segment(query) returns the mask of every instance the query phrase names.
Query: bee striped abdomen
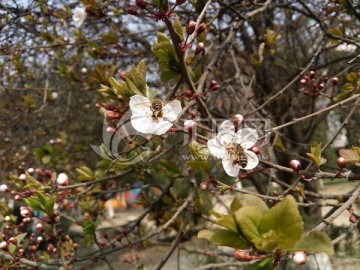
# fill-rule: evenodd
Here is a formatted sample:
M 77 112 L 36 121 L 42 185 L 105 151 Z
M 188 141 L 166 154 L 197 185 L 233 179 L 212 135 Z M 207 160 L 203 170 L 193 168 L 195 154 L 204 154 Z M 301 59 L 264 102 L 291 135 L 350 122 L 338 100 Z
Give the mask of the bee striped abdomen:
M 163 106 L 163 102 L 160 100 L 156 99 L 152 101 L 150 108 L 153 114 L 153 117 L 161 117 L 163 116 L 163 112 L 162 110 Z

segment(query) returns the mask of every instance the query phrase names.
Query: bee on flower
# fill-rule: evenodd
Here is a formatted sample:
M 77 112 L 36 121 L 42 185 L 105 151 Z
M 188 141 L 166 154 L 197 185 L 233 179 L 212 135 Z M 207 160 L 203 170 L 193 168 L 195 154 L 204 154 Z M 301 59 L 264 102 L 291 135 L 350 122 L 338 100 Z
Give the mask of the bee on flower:
M 176 100 L 166 103 L 159 99 L 153 99 L 151 102 L 149 98 L 139 95 L 135 95 L 130 98 L 129 106 L 132 113 L 131 119 L 131 123 L 135 130 L 145 134 L 151 134 L 160 135 L 165 133 L 173 126 L 172 122 L 175 121 L 182 110 L 180 101 Z
M 248 149 L 254 146 L 258 139 L 258 134 L 256 130 L 251 128 L 244 128 L 239 130 L 235 133 L 234 123 L 229 120 L 225 120 L 219 127 L 219 131 L 217 135 L 214 139 L 210 139 L 207 144 L 210 153 L 216 157 L 222 159 L 222 164 L 225 171 L 228 175 L 234 177 L 238 176 L 240 169 L 247 170 L 255 168 L 259 162 L 257 155 Z

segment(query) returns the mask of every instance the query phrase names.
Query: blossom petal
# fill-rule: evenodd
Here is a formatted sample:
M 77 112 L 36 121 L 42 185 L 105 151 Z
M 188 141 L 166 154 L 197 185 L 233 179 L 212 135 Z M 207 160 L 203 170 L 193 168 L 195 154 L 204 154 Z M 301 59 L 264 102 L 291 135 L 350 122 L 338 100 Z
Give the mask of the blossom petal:
M 233 140 L 235 133 L 235 129 L 234 125 L 232 121 L 226 120 L 219 126 L 219 130 L 217 136 L 216 135 L 217 143 L 221 146 L 226 147 L 230 146 L 233 141 Z
M 233 161 L 230 157 L 226 157 L 222 159 L 222 164 L 225 171 L 228 175 L 234 177 L 238 176 L 240 168 L 241 167 L 237 164 L 233 165 Z
M 250 151 L 244 150 L 244 152 L 247 158 L 247 164 L 245 168 L 242 169 L 246 170 L 250 170 L 255 168 L 259 164 L 259 160 L 257 156 L 254 152 Z
M 151 101 L 146 97 L 139 95 L 135 95 L 131 97 L 130 96 L 130 100 L 129 104 L 132 114 L 135 115 L 150 116 L 152 113 L 150 108 L 151 104 Z
M 156 126 L 152 118 L 152 117 L 140 115 L 133 115 L 131 118 L 131 123 L 135 130 L 145 134 L 153 134 Z
M 219 127 L 218 130 L 218 134 L 228 134 L 234 136 L 235 134 L 235 128 L 233 122 L 229 120 L 225 120 Z
M 182 111 L 181 102 L 177 100 L 173 100 L 173 101 L 167 104 L 163 107 L 163 113 L 164 113 L 163 117 L 169 121 L 172 122 L 176 120 L 178 116 L 181 112 Z
M 209 139 L 207 143 L 208 148 L 211 154 L 218 158 L 224 158 L 226 154 L 226 148 L 218 143 L 217 139 Z
M 245 128 L 237 131 L 235 135 L 235 141 L 236 143 L 241 145 L 244 149 L 248 149 L 255 145 L 258 139 L 258 133 L 255 129 L 251 128 Z
M 171 122 L 164 120 L 157 122 L 154 128 L 154 129 L 153 133 L 157 135 L 160 135 L 165 133 L 174 125 Z

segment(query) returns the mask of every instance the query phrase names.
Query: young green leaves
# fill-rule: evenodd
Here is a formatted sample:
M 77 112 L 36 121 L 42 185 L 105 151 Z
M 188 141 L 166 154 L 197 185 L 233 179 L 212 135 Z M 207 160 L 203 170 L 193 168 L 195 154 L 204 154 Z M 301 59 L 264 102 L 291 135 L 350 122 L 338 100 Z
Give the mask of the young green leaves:
M 109 78 L 109 82 L 113 91 L 117 96 L 121 96 L 129 98 L 135 95 L 139 95 L 147 97 L 149 96 L 149 88 L 146 83 L 146 67 L 144 61 L 141 61 L 137 67 L 133 66 L 129 71 L 125 72 L 125 82 L 120 82 L 112 77 Z
M 312 232 L 307 235 L 303 235 L 303 221 L 298 209 L 295 199 L 291 196 L 287 196 L 273 207 L 269 208 L 262 199 L 252 195 L 246 195 L 242 197 L 235 197 L 230 208 L 230 214 L 226 215 L 214 212 L 212 213 L 217 219 L 216 223 L 224 228 L 202 230 L 198 233 L 198 237 L 207 239 L 216 245 L 232 247 L 236 249 L 247 249 L 252 248 L 254 253 L 271 253 L 280 251 L 282 252 L 295 251 L 299 250 L 313 252 L 324 252 L 328 254 L 332 254 L 333 250 L 331 242 L 329 238 L 325 233 L 317 231 Z

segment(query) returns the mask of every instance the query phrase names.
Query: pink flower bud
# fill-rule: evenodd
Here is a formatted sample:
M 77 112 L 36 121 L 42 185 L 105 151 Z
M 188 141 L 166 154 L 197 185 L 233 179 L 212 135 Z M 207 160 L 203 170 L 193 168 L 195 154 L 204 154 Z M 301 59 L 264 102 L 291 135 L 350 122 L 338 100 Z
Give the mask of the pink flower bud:
M 309 75 L 310 79 L 313 79 L 315 76 L 315 72 L 314 71 L 310 71 Z
M 259 154 L 260 150 L 259 147 L 255 146 L 254 145 L 251 149 L 251 151 L 255 153 L 255 154 Z
M 105 117 L 108 119 L 117 119 L 121 118 L 121 115 L 119 113 L 112 111 L 108 111 L 108 109 L 105 113 Z
M 184 91 L 184 95 L 188 98 L 191 98 L 193 96 L 193 92 L 189 89 L 188 89 Z
M 127 14 L 134 15 L 138 15 L 138 12 L 136 8 L 134 7 L 128 7 L 130 8 L 126 8 L 126 10 L 125 10 Z
M 187 1 L 185 0 L 176 0 L 176 5 L 181 5 Z
M 203 191 L 207 191 L 209 186 L 209 183 L 207 182 L 201 182 L 200 185 L 200 189 Z
M 357 219 L 355 215 L 351 214 L 349 217 L 349 221 L 352 223 L 356 223 L 357 221 Z
M 235 123 L 237 126 L 241 125 L 244 119 L 242 115 L 241 114 L 237 114 L 233 116 L 233 119 Z
M 300 161 L 296 160 L 291 160 L 290 162 L 290 166 L 294 171 L 294 172 L 298 173 L 299 172 L 301 168 L 301 164 Z
M 338 168 L 344 169 L 342 168 L 346 167 L 347 163 L 347 160 L 343 157 L 339 157 L 337 160 L 337 165 L 340 167 Z
M 184 123 L 184 128 L 187 132 L 192 133 L 194 129 L 196 124 L 195 121 L 191 120 L 186 120 Z
M 196 22 L 194 20 L 190 20 L 187 26 L 186 31 L 188 35 L 191 35 L 194 31 L 196 27 Z
M 253 260 L 253 256 L 250 255 L 250 253 L 244 250 L 242 250 L 238 249 L 240 250 L 235 250 L 234 254 L 234 258 L 239 261 L 246 262 L 252 261 Z
M 47 247 L 48 252 L 53 252 L 54 248 L 55 248 L 53 244 L 49 244 Z
M 31 213 L 28 209 L 24 209 L 20 211 L 21 216 L 26 217 L 24 218 L 31 217 L 32 217 L 32 211 Z
M 2 241 L 0 244 L 0 249 L 3 250 L 7 250 L 8 246 L 7 242 L 6 241 Z
M 337 77 L 333 77 L 335 78 L 332 78 L 332 84 L 335 86 L 338 84 L 339 80 Z
M 317 87 L 318 90 L 323 90 L 325 86 L 323 83 L 320 83 Z
M 136 0 L 136 4 L 139 8 L 144 9 L 146 9 L 147 3 L 143 0 Z
M 39 233 L 43 233 L 44 232 L 44 228 L 42 223 L 38 223 L 37 225 L 36 223 L 36 228 Z
M 15 245 L 17 245 L 17 241 L 16 237 L 10 237 L 9 240 L 9 242 Z
M 307 261 L 307 256 L 305 252 L 303 251 L 296 251 L 298 252 L 294 252 L 292 259 L 295 264 L 302 265 L 306 263 Z
M 307 85 L 307 80 L 305 79 L 301 79 L 300 83 L 305 86 Z
M 205 31 L 207 27 L 206 23 L 201 23 L 198 28 L 197 31 L 197 35 L 199 35 Z
M 39 168 L 38 167 L 35 171 L 41 178 L 43 175 L 43 171 Z
M 195 55 L 197 55 L 201 53 L 204 49 L 204 43 L 202 42 L 200 42 L 197 46 L 195 50 Z
M 220 87 L 220 85 L 214 80 L 213 80 L 210 85 L 209 91 L 211 92 L 213 91 L 217 91 Z
M 48 169 L 44 171 L 46 172 L 45 173 L 46 177 L 51 178 L 52 176 L 52 171 Z

